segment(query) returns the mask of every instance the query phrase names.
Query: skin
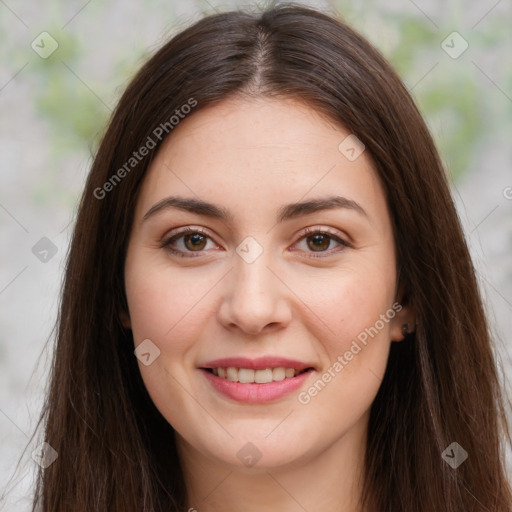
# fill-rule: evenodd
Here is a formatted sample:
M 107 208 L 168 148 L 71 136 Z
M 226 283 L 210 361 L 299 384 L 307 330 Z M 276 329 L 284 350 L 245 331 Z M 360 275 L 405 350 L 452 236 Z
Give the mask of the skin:
M 147 172 L 137 202 L 125 267 L 126 292 L 130 310 L 122 315 L 123 325 L 132 329 L 135 347 L 148 338 L 161 352 L 148 367 L 138 361 L 144 383 L 157 408 L 177 432 L 177 444 L 186 482 L 190 507 L 200 511 L 296 511 L 311 510 L 359 512 L 357 503 L 370 407 L 380 385 L 392 341 L 402 341 L 402 324 L 414 324 L 414 313 L 404 306 L 307 405 L 298 401 L 298 393 L 309 389 L 350 346 L 359 334 L 377 322 L 400 298 L 396 285 L 396 257 L 392 227 L 384 193 L 367 151 L 351 162 L 337 148 L 349 132 L 295 99 L 231 98 L 198 111 L 181 121 L 165 142 Z M 284 356 L 312 363 L 316 368 L 299 391 L 267 404 L 242 404 L 217 393 L 198 368 L 199 364 L 222 357 L 243 356 L 253 358 L 263 355 Z M 367 214 L 348 208 L 328 209 L 277 223 L 277 211 L 285 204 L 332 195 L 342 196 L 357 202 Z M 199 198 L 230 210 L 233 218 L 229 222 L 173 208 L 165 209 L 143 220 L 144 214 L 159 201 L 170 195 Z M 196 246 L 182 237 L 173 242 L 174 249 L 185 251 L 185 258 L 173 254 L 160 243 L 185 227 L 202 228 L 209 236 Z M 250 264 L 235 251 L 247 236 L 252 236 L 264 251 Z M 236 454 L 248 441 L 256 446 L 262 457 L 250 468 Z M 302 232 L 308 227 L 332 233 L 317 246 Z M 347 247 L 337 242 L 335 236 L 350 243 Z

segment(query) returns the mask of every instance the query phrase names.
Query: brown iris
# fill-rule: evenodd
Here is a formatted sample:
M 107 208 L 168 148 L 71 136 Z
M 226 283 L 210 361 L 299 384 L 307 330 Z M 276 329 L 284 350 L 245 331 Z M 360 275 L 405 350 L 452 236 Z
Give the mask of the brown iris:
M 195 250 L 199 250 L 203 249 L 206 244 L 206 237 L 199 233 L 190 234 L 184 235 L 184 243 L 187 249 L 194 251 Z M 189 242 L 191 242 L 190 244 L 189 246 Z
M 314 250 L 323 250 L 329 248 L 330 239 L 328 235 L 319 233 L 320 234 L 315 234 L 307 237 L 308 243 L 308 247 Z M 312 240 L 312 243 L 309 241 Z

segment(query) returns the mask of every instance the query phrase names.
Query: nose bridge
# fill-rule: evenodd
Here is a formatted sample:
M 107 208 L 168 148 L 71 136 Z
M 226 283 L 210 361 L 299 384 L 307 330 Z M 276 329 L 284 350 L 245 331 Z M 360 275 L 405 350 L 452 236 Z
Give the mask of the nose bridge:
M 222 307 L 222 321 L 226 324 L 235 324 L 243 330 L 250 333 L 256 334 L 270 324 L 278 324 L 286 321 L 290 317 L 286 312 L 284 289 L 272 270 L 273 265 L 271 251 L 263 248 L 261 244 L 256 245 L 253 240 L 246 240 L 237 247 L 237 254 L 234 260 L 234 267 L 230 274 L 229 289 L 226 293 Z
M 265 294 L 269 296 L 271 284 L 269 277 L 273 275 L 268 268 L 271 264 L 268 251 L 258 256 L 254 261 L 249 262 L 242 257 L 238 257 L 234 269 L 234 288 L 237 294 L 242 294 L 255 295 L 259 296 Z
M 259 293 L 264 292 L 270 283 L 267 282 L 272 273 L 268 267 L 272 265 L 272 257 L 269 245 L 270 241 L 270 237 L 265 237 L 259 236 L 258 240 L 252 236 L 246 236 L 236 248 L 236 252 L 234 274 L 235 284 L 237 289 L 241 289 L 243 293 Z

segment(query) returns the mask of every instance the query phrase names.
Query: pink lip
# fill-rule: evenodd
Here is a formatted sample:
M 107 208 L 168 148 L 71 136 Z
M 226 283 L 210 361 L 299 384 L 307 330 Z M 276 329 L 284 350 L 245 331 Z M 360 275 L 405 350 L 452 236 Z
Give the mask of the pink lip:
M 232 367 L 239 368 L 256 369 L 254 370 L 279 367 L 292 368 L 301 371 L 307 368 L 313 368 L 313 365 L 300 361 L 281 357 L 263 356 L 262 357 L 251 359 L 245 357 L 223 358 L 212 361 L 199 365 L 200 368 L 225 368 Z
M 232 382 L 226 378 L 218 377 L 203 368 L 200 370 L 217 392 L 229 398 L 240 402 L 249 403 L 262 403 L 277 400 L 298 389 L 310 375 L 313 371 L 308 371 L 300 374 L 292 378 L 286 378 L 281 381 L 277 381 L 264 384 Z M 243 363 L 238 367 L 248 368 L 247 363 Z M 228 366 L 238 366 L 233 363 Z M 265 366 L 257 369 L 269 368 Z M 221 363 L 218 367 L 224 367 Z M 292 366 L 281 365 L 288 367 L 294 367 Z M 217 360 L 213 363 L 217 364 Z

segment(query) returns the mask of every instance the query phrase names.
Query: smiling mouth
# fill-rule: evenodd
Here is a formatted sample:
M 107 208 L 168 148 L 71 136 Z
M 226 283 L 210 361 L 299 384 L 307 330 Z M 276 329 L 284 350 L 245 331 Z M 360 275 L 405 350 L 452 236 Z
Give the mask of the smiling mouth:
M 279 382 L 287 379 L 291 379 L 307 372 L 315 370 L 311 367 L 300 370 L 292 368 L 280 367 L 260 369 L 256 369 L 229 367 L 225 368 L 221 367 L 215 368 L 201 368 L 204 370 L 218 377 L 232 382 L 236 382 L 244 384 L 266 384 L 274 382 Z

